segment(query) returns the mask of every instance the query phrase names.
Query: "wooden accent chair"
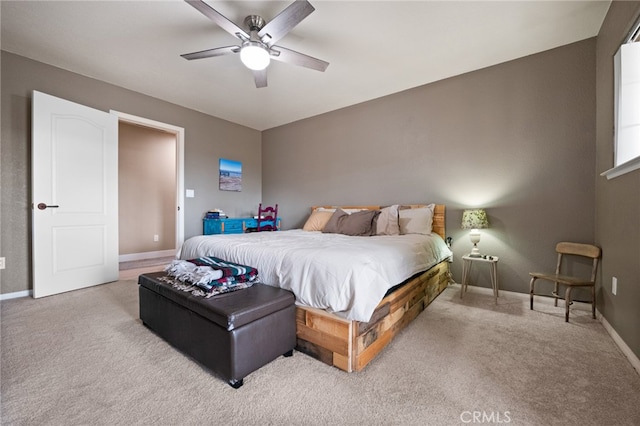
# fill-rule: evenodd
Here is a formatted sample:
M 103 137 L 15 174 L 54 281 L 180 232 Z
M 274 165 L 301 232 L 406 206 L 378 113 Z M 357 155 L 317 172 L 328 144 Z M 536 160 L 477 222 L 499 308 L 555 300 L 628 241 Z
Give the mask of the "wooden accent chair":
M 263 208 L 261 202 L 259 205 L 256 232 L 267 231 L 277 231 L 278 229 L 277 216 L 278 218 L 278 203 L 274 206 L 268 206 Z
M 569 242 L 559 242 L 556 246 L 556 251 L 558 255 L 556 269 L 555 273 L 547 273 L 533 272 L 529 274 L 531 276 L 530 287 L 530 309 L 533 310 L 534 288 L 537 279 L 554 282 L 554 290 L 552 294 L 555 298 L 555 306 L 557 306 L 559 295 L 558 290 L 560 285 L 565 286 L 565 322 L 569 322 L 569 306 L 572 304 L 571 293 L 574 287 L 591 287 L 592 299 L 592 316 L 595 320 L 596 296 L 595 285 L 596 277 L 599 261 L 601 257 L 601 248 L 594 245 Z M 561 272 L 563 256 L 579 256 L 592 259 L 592 272 L 589 280 L 574 276 L 562 275 Z

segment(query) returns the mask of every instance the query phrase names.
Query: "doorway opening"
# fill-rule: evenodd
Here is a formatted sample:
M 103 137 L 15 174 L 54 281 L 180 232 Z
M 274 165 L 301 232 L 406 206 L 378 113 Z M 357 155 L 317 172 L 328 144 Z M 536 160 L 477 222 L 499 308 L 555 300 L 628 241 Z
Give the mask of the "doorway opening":
M 172 258 L 180 248 L 184 240 L 184 213 L 182 207 L 184 203 L 184 128 L 115 111 L 110 111 L 119 119 L 119 181 L 119 260 L 122 268 L 130 271 L 138 265 L 148 268 L 166 264 L 168 259 Z

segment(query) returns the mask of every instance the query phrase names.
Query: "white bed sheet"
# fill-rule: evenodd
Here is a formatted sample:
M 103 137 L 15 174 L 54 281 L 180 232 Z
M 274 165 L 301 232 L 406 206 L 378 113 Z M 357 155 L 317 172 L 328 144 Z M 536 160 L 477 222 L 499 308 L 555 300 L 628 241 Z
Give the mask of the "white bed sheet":
M 184 259 L 211 256 L 258 268 L 260 282 L 292 291 L 295 295 L 297 304 L 326 310 L 347 319 L 368 322 L 376 307 L 390 288 L 450 257 L 452 254 L 440 236 L 434 233 L 430 235 L 411 234 L 407 235 L 358 237 L 295 229 L 286 231 L 200 236 L 189 238 L 181 248 L 179 258 Z

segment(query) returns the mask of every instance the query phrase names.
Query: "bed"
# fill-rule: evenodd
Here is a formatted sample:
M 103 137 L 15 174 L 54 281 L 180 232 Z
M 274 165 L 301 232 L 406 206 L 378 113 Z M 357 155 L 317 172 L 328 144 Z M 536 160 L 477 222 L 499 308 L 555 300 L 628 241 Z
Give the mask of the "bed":
M 394 206 L 393 214 L 400 215 L 399 221 L 405 224 L 403 235 L 383 230 L 391 207 L 369 206 L 316 206 L 303 229 L 233 235 L 212 235 L 194 237 L 186 240 L 178 256 L 182 259 L 213 256 L 258 268 L 261 282 L 292 291 L 296 297 L 296 319 L 297 349 L 319 360 L 348 372 L 361 370 L 448 285 L 450 252 L 445 243 L 445 205 L 419 205 Z M 338 211 L 347 220 L 367 220 L 364 216 L 375 218 L 373 225 L 381 234 L 370 228 L 371 234 L 362 234 L 360 228 L 330 233 L 322 232 L 311 223 L 313 218 L 324 217 L 321 226 L 328 230 L 327 218 L 339 216 Z M 429 209 L 431 217 L 427 233 L 422 226 L 414 233 L 407 221 L 419 211 L 421 215 Z

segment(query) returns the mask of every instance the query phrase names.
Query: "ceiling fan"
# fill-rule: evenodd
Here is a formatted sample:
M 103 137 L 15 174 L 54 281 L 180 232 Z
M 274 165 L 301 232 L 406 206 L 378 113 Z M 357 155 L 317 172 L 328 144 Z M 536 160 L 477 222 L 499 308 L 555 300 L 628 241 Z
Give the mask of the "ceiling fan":
M 253 73 L 255 83 L 258 88 L 267 86 L 267 76 L 266 69 L 272 59 L 324 72 L 330 63 L 274 44 L 316 9 L 307 0 L 297 0 L 286 8 L 268 23 L 261 17 L 257 15 L 250 15 L 245 18 L 244 23 L 246 30 L 241 28 L 218 12 L 202 0 L 184 0 L 227 32 L 241 40 L 241 45 L 219 47 L 181 55 L 185 59 L 192 60 L 239 53 L 241 60 Z

